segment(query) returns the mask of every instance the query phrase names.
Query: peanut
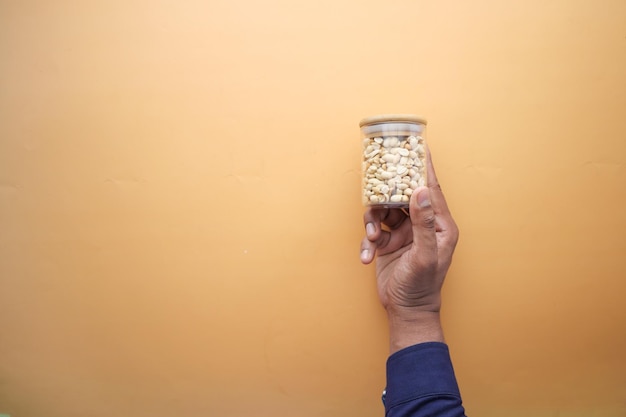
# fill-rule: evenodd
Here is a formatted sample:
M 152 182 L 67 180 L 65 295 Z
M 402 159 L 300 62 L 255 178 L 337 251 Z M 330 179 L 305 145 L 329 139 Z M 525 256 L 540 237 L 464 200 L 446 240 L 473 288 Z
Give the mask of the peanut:
M 390 136 L 365 138 L 363 142 L 363 159 L 362 163 L 363 177 L 363 201 L 365 205 L 380 205 L 390 207 L 400 207 L 408 205 L 409 199 L 414 190 L 425 184 L 425 152 L 424 141 L 421 136 L 412 135 L 410 136 Z

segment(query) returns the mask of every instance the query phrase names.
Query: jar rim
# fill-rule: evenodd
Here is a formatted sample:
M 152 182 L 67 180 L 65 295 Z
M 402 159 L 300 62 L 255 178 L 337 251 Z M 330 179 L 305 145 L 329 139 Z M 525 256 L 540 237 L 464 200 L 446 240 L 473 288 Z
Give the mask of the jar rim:
M 382 114 L 364 118 L 360 121 L 359 126 L 362 127 L 371 125 L 384 123 L 391 122 L 396 122 L 413 123 L 426 125 L 427 123 L 426 119 L 420 116 L 415 115 L 411 114 Z

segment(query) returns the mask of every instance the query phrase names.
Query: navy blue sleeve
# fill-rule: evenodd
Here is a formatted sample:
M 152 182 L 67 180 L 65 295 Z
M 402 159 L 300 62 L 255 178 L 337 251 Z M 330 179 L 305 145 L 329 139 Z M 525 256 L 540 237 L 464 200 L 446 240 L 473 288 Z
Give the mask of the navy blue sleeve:
M 447 345 L 439 342 L 429 342 L 408 347 L 391 355 L 387 362 L 387 387 L 384 394 L 385 413 L 386 417 L 466 417 Z

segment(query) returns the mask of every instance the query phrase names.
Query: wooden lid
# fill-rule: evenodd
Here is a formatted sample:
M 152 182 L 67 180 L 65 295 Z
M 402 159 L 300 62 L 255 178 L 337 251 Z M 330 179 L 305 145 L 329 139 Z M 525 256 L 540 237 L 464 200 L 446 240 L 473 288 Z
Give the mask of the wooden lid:
M 359 124 L 360 127 L 390 122 L 409 123 L 421 124 L 426 125 L 427 123 L 426 119 L 422 118 L 422 117 L 410 114 L 383 114 L 362 119 Z

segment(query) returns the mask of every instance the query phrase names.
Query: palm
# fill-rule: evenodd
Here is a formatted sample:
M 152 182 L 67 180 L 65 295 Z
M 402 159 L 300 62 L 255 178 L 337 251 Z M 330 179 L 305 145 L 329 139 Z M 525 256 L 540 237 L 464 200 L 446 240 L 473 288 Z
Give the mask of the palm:
M 376 264 L 378 294 L 382 304 L 385 308 L 390 304 L 407 307 L 417 307 L 423 305 L 428 293 L 441 288 L 444 274 L 438 273 L 441 267 L 448 268 L 437 263 L 436 271 L 424 271 L 416 267 L 416 258 L 415 253 L 418 249 L 414 242 L 414 238 L 410 218 L 406 217 L 395 229 L 390 230 L 389 241 L 385 246 L 379 248 Z M 436 234 L 439 241 L 441 230 L 436 227 Z

